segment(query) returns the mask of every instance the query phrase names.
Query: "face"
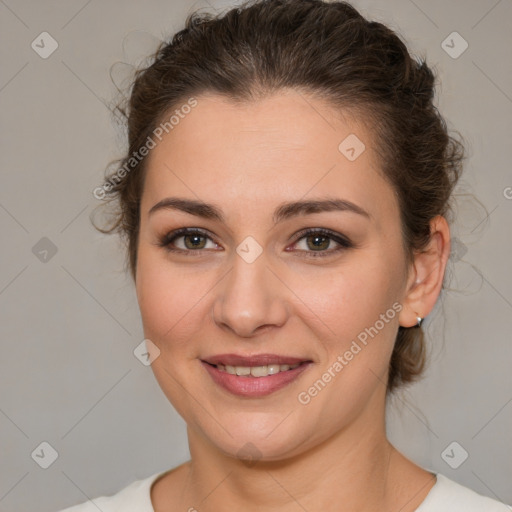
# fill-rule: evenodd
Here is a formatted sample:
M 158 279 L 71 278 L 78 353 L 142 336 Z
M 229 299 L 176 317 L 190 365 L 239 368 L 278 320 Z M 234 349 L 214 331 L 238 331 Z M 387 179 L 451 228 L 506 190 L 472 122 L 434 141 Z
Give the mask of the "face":
M 161 388 L 192 430 L 225 454 L 235 455 L 249 442 L 256 447 L 262 459 L 275 460 L 297 455 L 364 419 L 365 425 L 383 409 L 387 369 L 398 326 L 398 315 L 408 276 L 402 245 L 398 205 L 391 186 L 380 176 L 370 134 L 360 123 L 338 114 L 322 101 L 291 91 L 285 91 L 251 104 L 236 105 L 216 95 L 199 95 L 196 106 L 150 151 L 142 200 L 136 284 L 145 337 L 158 347 L 159 355 L 151 365 Z M 271 371 L 264 377 L 233 375 L 223 371 L 223 364 L 244 375 L 249 367 L 268 366 L 252 373 Z M 361 154 L 359 146 L 342 142 L 353 133 L 366 147 Z M 299 203 L 331 200 L 330 206 L 301 207 Z M 301 363 L 295 370 L 277 365 L 291 358 Z M 267 359 L 231 360 L 226 354 L 244 357 L 268 355 Z M 168 198 L 183 200 L 162 206 Z M 202 208 L 186 200 L 210 205 Z

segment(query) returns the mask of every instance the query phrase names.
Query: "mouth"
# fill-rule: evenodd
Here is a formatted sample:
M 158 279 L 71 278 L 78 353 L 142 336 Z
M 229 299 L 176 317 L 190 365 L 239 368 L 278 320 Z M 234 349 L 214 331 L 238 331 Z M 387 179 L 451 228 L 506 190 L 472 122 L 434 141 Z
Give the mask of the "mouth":
M 267 395 L 280 389 L 292 382 L 308 368 L 313 364 L 313 360 L 301 358 L 268 354 L 262 354 L 248 357 L 231 354 L 226 354 L 206 358 L 201 360 L 203 366 L 216 384 L 233 394 L 246 397 L 259 397 Z
M 201 360 L 212 365 L 250 367 L 273 365 L 287 365 L 291 366 L 296 364 L 300 364 L 304 362 L 311 362 L 311 359 L 292 356 L 281 355 L 277 354 L 264 353 L 246 356 L 235 354 L 222 354 L 206 357 Z

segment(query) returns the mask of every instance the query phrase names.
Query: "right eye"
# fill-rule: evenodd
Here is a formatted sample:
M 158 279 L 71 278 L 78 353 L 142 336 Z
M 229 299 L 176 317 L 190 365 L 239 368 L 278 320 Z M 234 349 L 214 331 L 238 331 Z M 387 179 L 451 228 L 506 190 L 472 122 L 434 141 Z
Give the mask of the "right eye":
M 200 253 L 202 249 L 206 249 L 207 240 L 210 240 L 214 245 L 213 249 L 218 246 L 208 234 L 206 231 L 196 228 L 183 228 L 171 232 L 163 236 L 159 241 L 158 245 L 170 252 L 192 253 L 193 252 Z M 182 240 L 183 242 L 181 247 L 176 247 L 177 240 Z

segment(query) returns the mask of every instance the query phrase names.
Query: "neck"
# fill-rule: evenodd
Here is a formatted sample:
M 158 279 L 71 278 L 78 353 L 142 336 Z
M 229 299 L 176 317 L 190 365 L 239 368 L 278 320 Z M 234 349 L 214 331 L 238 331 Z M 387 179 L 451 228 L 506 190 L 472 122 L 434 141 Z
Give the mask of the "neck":
M 376 417 L 376 409 L 367 408 L 355 421 L 312 449 L 297 456 L 279 461 L 256 461 L 252 464 L 227 456 L 221 452 L 199 433 L 189 428 L 188 432 L 191 458 L 187 480 L 182 495 L 184 510 L 192 510 L 196 507 L 203 512 L 239 509 L 249 512 L 259 510 L 276 511 L 317 510 L 384 511 L 397 506 L 398 495 L 405 506 L 408 500 L 403 491 L 398 467 L 403 467 L 405 458 L 394 449 L 385 436 L 384 410 L 383 406 Z

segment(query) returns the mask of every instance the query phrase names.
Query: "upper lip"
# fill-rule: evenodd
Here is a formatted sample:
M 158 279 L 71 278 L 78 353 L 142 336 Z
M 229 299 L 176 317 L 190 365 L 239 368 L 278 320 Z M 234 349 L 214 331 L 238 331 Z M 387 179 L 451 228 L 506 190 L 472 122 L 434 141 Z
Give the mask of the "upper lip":
M 236 354 L 221 354 L 212 356 L 202 359 L 204 361 L 213 365 L 223 365 L 248 367 L 257 366 L 263 366 L 271 364 L 290 365 L 311 361 L 310 359 L 274 354 L 259 354 L 248 356 L 244 356 Z

